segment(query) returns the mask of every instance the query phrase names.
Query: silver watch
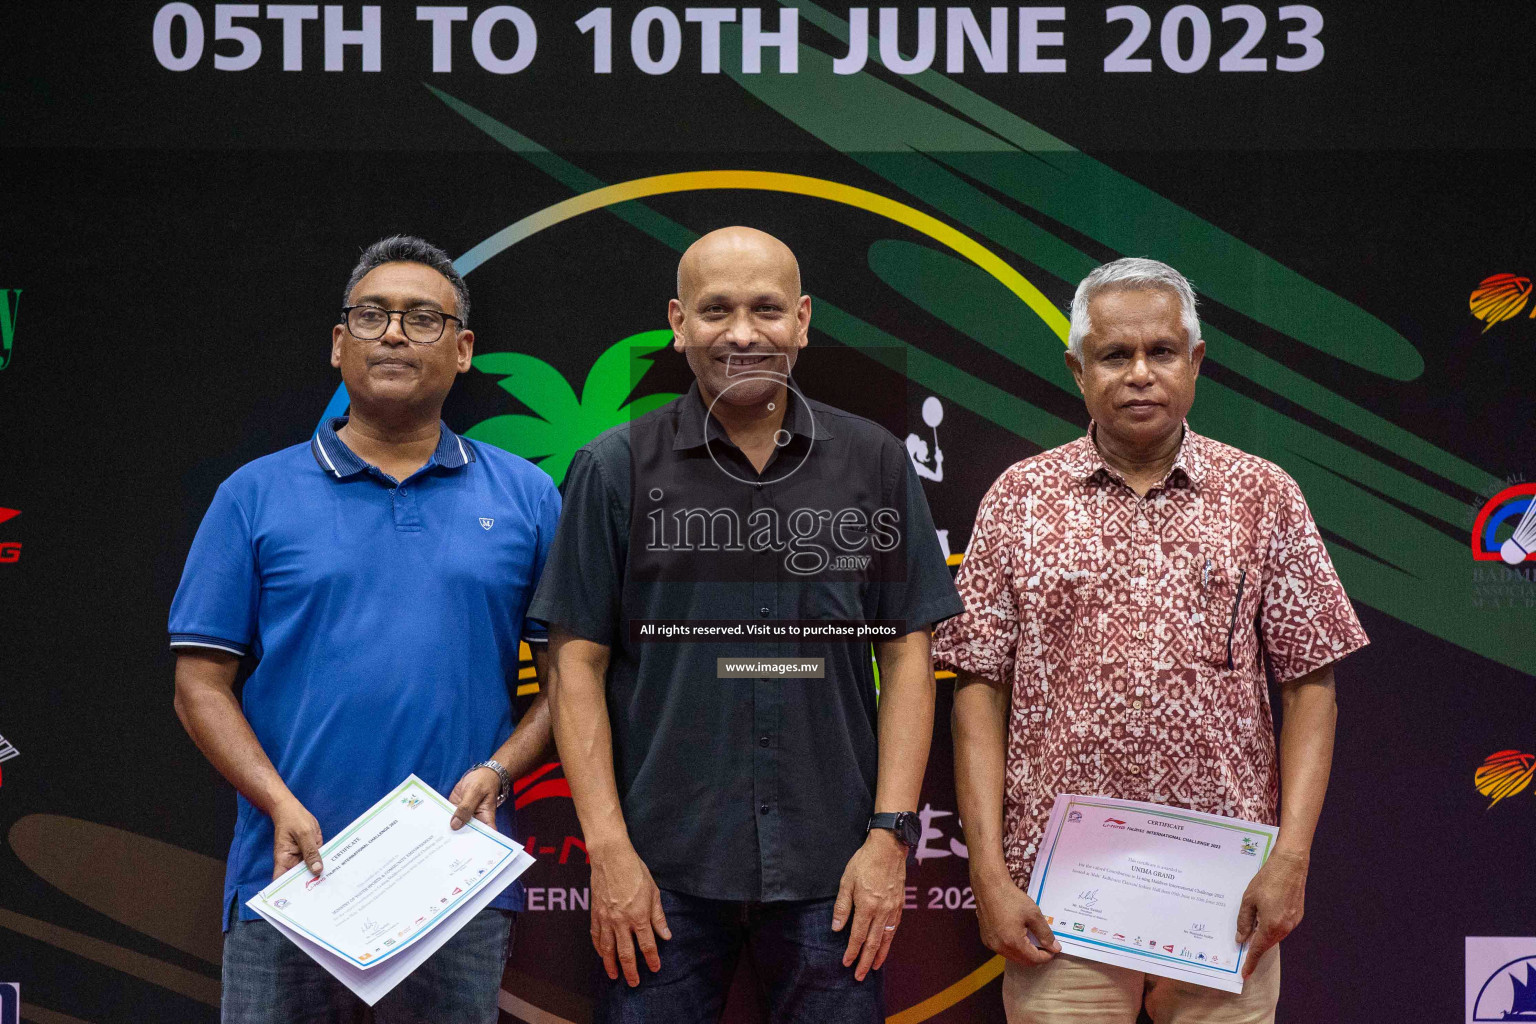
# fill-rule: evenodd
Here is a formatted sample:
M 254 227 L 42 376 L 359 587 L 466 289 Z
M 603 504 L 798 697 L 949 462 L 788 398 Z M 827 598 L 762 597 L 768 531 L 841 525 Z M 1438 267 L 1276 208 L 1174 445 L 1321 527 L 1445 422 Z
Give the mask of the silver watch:
M 496 805 L 498 809 L 506 800 L 511 788 L 511 781 L 507 770 L 493 758 L 489 758 L 472 766 L 469 772 L 479 768 L 488 768 L 496 774 L 500 783 L 500 787 Z

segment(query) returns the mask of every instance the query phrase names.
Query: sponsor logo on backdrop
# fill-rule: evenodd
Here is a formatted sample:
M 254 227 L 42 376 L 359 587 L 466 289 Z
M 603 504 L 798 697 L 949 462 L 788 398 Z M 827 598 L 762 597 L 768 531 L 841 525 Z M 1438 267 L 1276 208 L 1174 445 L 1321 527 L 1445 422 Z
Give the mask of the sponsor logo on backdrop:
M 1473 559 L 1480 561 L 1501 561 L 1510 566 L 1519 566 L 1529 561 L 1536 561 L 1536 483 L 1515 483 L 1496 494 L 1483 505 L 1474 522 L 1471 539 Z
M 1513 749 L 1508 749 L 1492 753 L 1474 773 L 1474 784 L 1478 792 L 1491 799 L 1489 810 L 1505 798 L 1519 794 L 1527 788 L 1536 772 L 1536 755 Z
M 19 317 L 19 306 L 22 289 L 0 289 L 0 370 L 4 370 L 11 362 L 17 321 Z
M 19 756 L 19 751 L 7 740 L 2 736 L 0 736 L 0 767 L 5 762 Z M 0 784 L 3 784 L 3 774 L 0 774 Z
M 19 562 L 22 551 L 22 544 L 18 542 L 12 542 L 0 541 L 0 565 Z M 0 524 L 3 524 L 15 518 L 21 514 L 19 510 L 0 507 Z
M 20 984 L 13 982 L 0 982 L 0 1024 L 19 1024 L 20 998 Z
M 924 422 L 932 432 L 933 442 L 931 456 L 927 441 L 916 433 L 908 433 L 904 444 L 915 471 L 922 479 L 940 483 L 943 479 L 944 453 L 939 444 L 937 429 L 944 419 L 944 406 L 937 396 L 930 396 L 923 402 L 922 415 Z
M 1536 937 L 1484 937 L 1468 936 L 1465 941 L 1466 1022 L 1536 1021 Z
M 1484 334 L 1503 321 L 1514 319 L 1521 314 L 1530 300 L 1532 292 L 1531 278 L 1507 273 L 1498 273 L 1485 278 L 1473 291 L 1469 299 L 1469 306 L 1474 317 L 1485 322 Z M 1536 319 L 1536 309 L 1532 309 L 1531 317 Z

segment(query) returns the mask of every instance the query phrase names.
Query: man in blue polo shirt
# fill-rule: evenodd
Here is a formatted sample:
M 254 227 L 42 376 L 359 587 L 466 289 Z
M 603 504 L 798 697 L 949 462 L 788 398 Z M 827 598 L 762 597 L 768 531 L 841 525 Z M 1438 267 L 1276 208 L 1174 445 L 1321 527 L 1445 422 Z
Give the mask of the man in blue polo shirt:
M 439 420 L 444 399 L 473 356 L 467 289 L 444 252 L 419 239 L 396 235 L 366 249 L 351 276 L 330 352 L 352 399 L 350 416 L 324 423 L 311 440 L 249 463 L 221 484 L 196 536 L 170 614 L 171 645 L 177 654 L 175 710 L 195 743 L 239 793 L 237 823 L 225 876 L 224 1022 L 352 1021 L 362 1006 L 355 996 L 244 905 L 274 878 L 300 862 L 320 873 L 319 845 L 413 772 L 454 802 L 453 828 L 473 817 L 515 835 L 508 783 L 543 757 L 551 734 L 543 695 L 512 729 L 519 640 L 529 640 L 540 679 L 544 676 L 544 635 L 523 618 L 554 534 L 561 499 L 549 476 L 515 455 L 457 437 Z M 377 1022 L 494 1023 L 501 976 L 522 889 L 515 883 L 374 1008 Z M 256 663 L 237 701 L 233 689 L 241 658 Z

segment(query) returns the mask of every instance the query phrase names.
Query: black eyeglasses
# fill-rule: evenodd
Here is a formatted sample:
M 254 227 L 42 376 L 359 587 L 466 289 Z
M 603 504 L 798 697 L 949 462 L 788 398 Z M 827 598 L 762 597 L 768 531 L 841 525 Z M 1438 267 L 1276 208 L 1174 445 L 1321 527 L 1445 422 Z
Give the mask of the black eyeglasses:
M 389 310 L 371 305 L 355 305 L 342 308 L 342 321 L 352 335 L 360 340 L 376 340 L 384 335 L 393 316 L 400 315 L 403 333 L 413 343 L 426 345 L 436 343 L 444 332 L 447 320 L 453 320 L 462 329 L 462 318 L 427 308 L 417 308 L 406 310 Z

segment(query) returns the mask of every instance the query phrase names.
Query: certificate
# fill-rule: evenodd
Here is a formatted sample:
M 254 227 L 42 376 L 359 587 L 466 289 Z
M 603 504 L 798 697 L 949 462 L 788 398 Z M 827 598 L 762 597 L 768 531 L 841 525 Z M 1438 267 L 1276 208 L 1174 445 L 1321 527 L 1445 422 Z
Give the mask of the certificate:
M 1029 891 L 1067 954 L 1232 992 L 1242 992 L 1241 965 L 1247 946 L 1234 941 L 1241 898 L 1247 886 L 1271 852 L 1278 829 L 1272 826 L 1142 802 L 1064 794 L 1056 797 L 1030 880 Z
M 384 995 L 458 931 L 534 861 L 518 843 L 473 819 L 456 832 L 449 827 L 454 806 L 413 774 L 320 848 L 324 871 L 316 877 L 301 862 L 249 901 L 248 905 L 371 1005 Z

